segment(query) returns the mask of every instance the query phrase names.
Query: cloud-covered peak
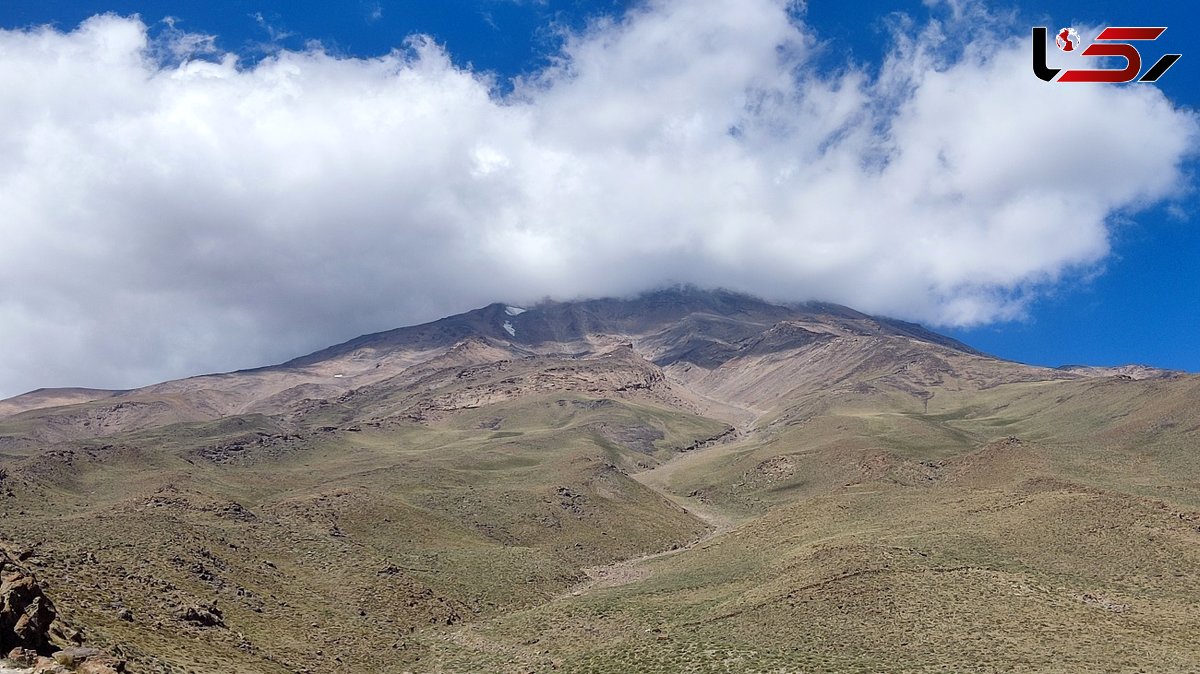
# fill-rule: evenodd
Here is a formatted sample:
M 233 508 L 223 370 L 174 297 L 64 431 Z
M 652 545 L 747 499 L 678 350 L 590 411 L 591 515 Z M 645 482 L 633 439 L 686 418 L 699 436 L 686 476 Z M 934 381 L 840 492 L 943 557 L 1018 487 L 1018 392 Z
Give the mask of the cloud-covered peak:
M 979 37 L 956 49 L 950 24 L 911 25 L 876 76 L 850 66 L 832 74 L 813 66 L 820 40 L 780 0 L 657 0 L 568 37 L 554 64 L 501 95 L 488 76 L 455 67 L 440 47 L 422 36 L 383 58 L 345 58 L 320 50 L 280 51 L 249 66 L 214 50 L 211 38 L 169 31 L 164 45 L 137 18 L 95 17 L 68 33 L 47 28 L 0 32 L 0 350 L 0 394 L 49 385 L 128 386 L 184 374 L 273 362 L 359 334 L 432 318 L 491 302 L 627 294 L 671 281 L 728 287 L 775 299 L 824 299 L 879 313 L 940 324 L 974 324 L 1019 316 L 1027 300 L 1065 276 L 1096 267 L 1108 255 L 1111 219 L 1174 195 L 1181 187 L 1180 162 L 1196 147 L 1197 121 L 1151 86 L 1046 85 L 1030 74 L 1028 29 Z

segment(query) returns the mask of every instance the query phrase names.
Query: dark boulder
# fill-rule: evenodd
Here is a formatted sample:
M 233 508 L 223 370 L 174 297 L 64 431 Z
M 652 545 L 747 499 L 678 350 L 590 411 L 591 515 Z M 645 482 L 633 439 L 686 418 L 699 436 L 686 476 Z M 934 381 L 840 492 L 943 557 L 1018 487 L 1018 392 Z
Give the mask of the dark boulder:
M 19 564 L 0 550 L 0 653 L 6 653 L 16 647 L 47 653 L 53 650 L 49 639 L 51 626 L 57 616 L 54 605 L 44 594 L 35 576 L 25 567 Z

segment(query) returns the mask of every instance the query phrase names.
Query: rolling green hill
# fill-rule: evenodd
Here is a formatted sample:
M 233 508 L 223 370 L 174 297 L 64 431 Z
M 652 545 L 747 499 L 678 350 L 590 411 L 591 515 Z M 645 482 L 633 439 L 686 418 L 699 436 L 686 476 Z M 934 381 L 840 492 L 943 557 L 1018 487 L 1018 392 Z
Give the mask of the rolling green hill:
M 825 304 L 776 305 L 733 293 L 680 288 L 629 299 L 546 304 L 526 309 L 499 304 L 433 323 L 364 337 L 278 366 L 169 382 L 132 391 L 45 390 L 0 403 L 0 545 L 38 574 L 65 624 L 140 672 L 807 672 L 1194 671 L 1200 655 L 1200 377 L 1146 369 L 1035 368 L 998 360 L 916 326 Z M 202 607 L 219 620 L 197 620 L 187 607 Z

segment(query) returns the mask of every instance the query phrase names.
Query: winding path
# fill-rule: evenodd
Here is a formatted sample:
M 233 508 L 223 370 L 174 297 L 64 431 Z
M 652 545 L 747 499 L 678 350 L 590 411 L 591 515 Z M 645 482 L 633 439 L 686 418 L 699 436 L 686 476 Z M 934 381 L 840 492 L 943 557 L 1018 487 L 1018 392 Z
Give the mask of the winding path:
M 583 569 L 588 578 L 555 598 L 557 600 L 579 596 L 593 590 L 620 586 L 643 580 L 651 576 L 653 571 L 645 562 L 678 554 L 696 547 L 735 528 L 741 521 L 696 498 L 677 495 L 669 490 L 668 485 L 674 475 L 681 467 L 718 447 L 744 440 L 747 434 L 740 430 L 729 436 L 729 440 L 703 449 L 679 455 L 653 469 L 630 475 L 633 479 L 678 505 L 686 511 L 709 525 L 710 530 L 699 538 L 683 546 Z

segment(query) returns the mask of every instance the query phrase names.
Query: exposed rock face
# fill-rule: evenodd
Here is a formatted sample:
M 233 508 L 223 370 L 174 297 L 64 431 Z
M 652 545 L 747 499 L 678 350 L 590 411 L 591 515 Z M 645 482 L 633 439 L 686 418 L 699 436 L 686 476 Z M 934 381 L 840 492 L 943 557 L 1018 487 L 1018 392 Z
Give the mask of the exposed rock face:
M 222 612 L 213 602 L 212 604 L 195 604 L 179 607 L 175 610 L 174 614 L 178 619 L 206 627 L 224 627 Z
M 57 614 L 53 603 L 45 594 L 33 573 L 0 549 L 0 654 L 6 655 L 8 660 L 22 667 L 31 667 L 30 674 L 57 674 L 61 672 L 74 672 L 78 674 L 118 674 L 124 671 L 124 662 L 94 648 L 67 645 L 60 650 L 57 646 L 81 641 L 79 632 L 56 620 Z
M 55 663 L 79 674 L 117 674 L 124 671 L 124 662 L 116 659 L 97 649 L 84 647 L 70 647 L 54 653 L 51 658 Z M 34 674 L 38 674 L 35 670 Z
M 122 674 L 125 670 L 124 662 L 113 658 L 94 648 L 71 647 L 55 652 L 51 657 L 39 656 L 33 651 L 17 648 L 8 654 L 8 660 L 22 668 L 16 670 L 0 667 L 0 674 L 95 674 Z
M 1129 380 L 1156 379 L 1168 379 L 1178 377 L 1185 373 L 1177 371 L 1136 364 L 1109 367 L 1078 365 L 1065 365 L 1056 369 L 1089 377 L 1116 377 Z
M 14 648 L 22 648 L 47 653 L 51 650 L 49 640 L 50 628 L 56 616 L 54 605 L 44 594 L 34 575 L 27 569 L 16 562 L 0 550 L 0 652 L 8 652 Z

